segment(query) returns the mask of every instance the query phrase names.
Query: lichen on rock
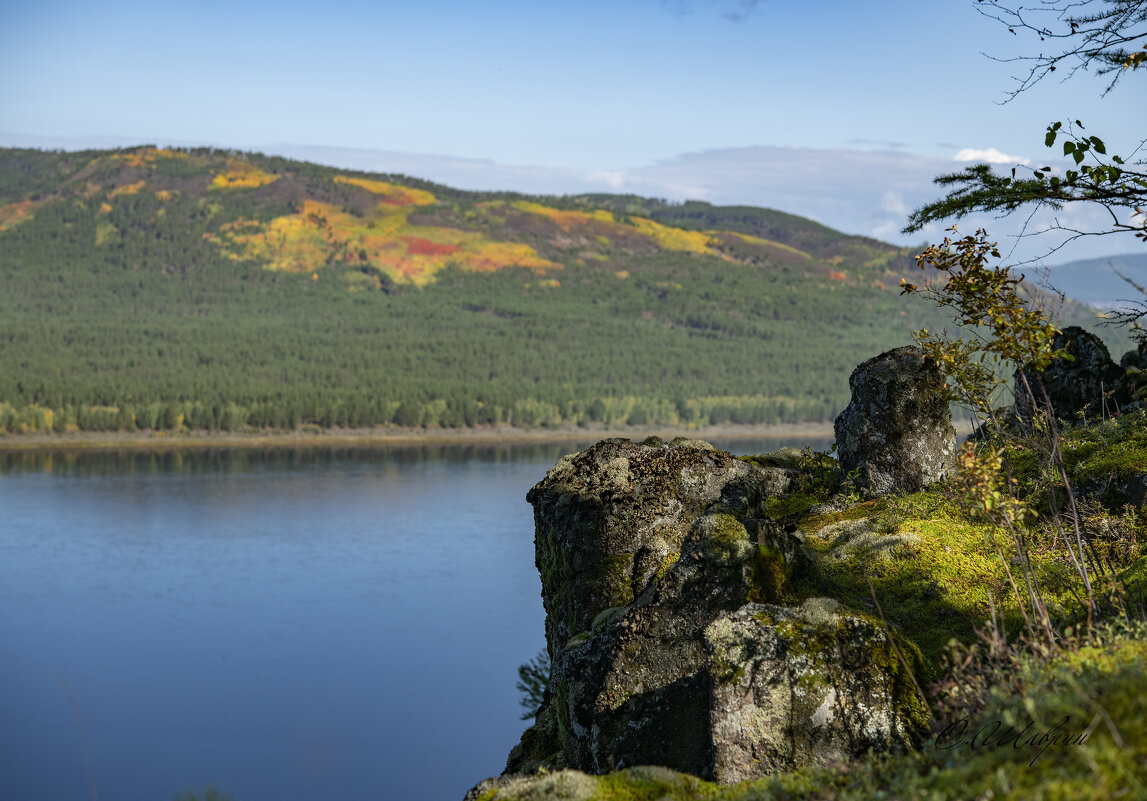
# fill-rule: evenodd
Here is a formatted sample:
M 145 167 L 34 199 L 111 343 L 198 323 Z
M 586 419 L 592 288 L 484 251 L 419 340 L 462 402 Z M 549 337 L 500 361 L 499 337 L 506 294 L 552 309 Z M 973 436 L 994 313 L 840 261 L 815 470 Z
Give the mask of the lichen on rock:
M 860 364 L 850 375 L 851 401 L 834 423 L 837 449 L 842 471 L 847 475 L 854 475 L 858 486 L 875 495 L 918 491 L 952 474 L 955 468 L 955 433 L 952 427 L 944 379 L 937 365 L 926 358 L 919 347 L 909 346 L 889 351 Z
M 792 585 L 815 582 L 818 566 L 796 527 L 769 514 L 778 499 L 806 483 L 809 455 L 798 452 L 743 459 L 688 441 L 634 443 L 616 438 L 561 460 L 527 496 L 535 509 L 537 565 L 542 576 L 551 675 L 542 710 L 508 760 L 507 773 L 571 767 L 597 774 L 650 763 L 725 782 L 902 743 L 919 723 L 919 705 L 902 692 L 903 664 L 889 657 L 894 637 L 880 622 L 819 600 L 793 604 Z

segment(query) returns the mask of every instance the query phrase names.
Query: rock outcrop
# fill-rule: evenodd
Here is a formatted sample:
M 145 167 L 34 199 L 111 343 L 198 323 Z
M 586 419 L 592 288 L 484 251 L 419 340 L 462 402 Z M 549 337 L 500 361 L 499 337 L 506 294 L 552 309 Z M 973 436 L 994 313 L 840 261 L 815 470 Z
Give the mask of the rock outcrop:
M 943 377 L 936 363 L 925 359 L 922 350 L 911 345 L 889 351 L 860 364 L 850 376 L 851 401 L 834 423 L 838 457 L 844 474 L 855 474 L 858 486 L 874 495 L 918 491 L 952 474 L 955 468 L 955 439 Z
M 796 530 L 788 531 L 767 516 L 769 500 L 788 493 L 799 472 L 784 459 L 744 461 L 695 441 L 642 445 L 615 438 L 563 459 L 527 495 L 536 512 L 535 559 L 542 578 L 551 674 L 541 710 L 509 757 L 506 774 L 570 767 L 596 774 L 638 765 L 661 765 L 726 784 L 806 764 L 823 763 L 908 741 L 928 716 L 910 674 L 919 655 L 880 621 L 825 598 L 794 599 L 790 587 L 815 577 L 815 560 Z
M 1049 401 L 1057 419 L 1073 422 L 1081 415 L 1094 419 L 1116 414 L 1131 398 L 1125 379 L 1125 371 L 1111 359 L 1108 349 L 1098 337 L 1076 326 L 1070 326 L 1055 335 L 1053 349 L 1064 349 L 1070 359 L 1057 359 L 1044 371 L 1016 371 L 1015 383 L 1016 412 L 1021 419 L 1028 420 L 1032 417 L 1031 398 L 1027 390 L 1029 386 L 1038 406 L 1042 407 Z

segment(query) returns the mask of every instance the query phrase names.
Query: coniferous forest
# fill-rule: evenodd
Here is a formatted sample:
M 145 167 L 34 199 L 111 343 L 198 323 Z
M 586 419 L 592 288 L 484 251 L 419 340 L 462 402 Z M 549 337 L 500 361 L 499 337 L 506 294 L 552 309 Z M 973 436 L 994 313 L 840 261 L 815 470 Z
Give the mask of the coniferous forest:
M 144 147 L 118 151 L 56 152 L 0 149 L 0 432 L 56 431 L 219 430 L 369 427 L 552 426 L 570 424 L 706 426 L 831 420 L 848 401 L 848 374 L 859 361 L 909 341 L 913 329 L 945 327 L 944 313 L 898 292 L 900 278 L 919 279 L 911 251 L 834 231 L 811 221 L 767 209 L 669 203 L 630 196 L 537 197 L 460 191 L 401 176 L 369 175 L 252 154 Z M 1068 302 L 1061 311 L 1066 322 L 1090 322 L 1091 312 Z

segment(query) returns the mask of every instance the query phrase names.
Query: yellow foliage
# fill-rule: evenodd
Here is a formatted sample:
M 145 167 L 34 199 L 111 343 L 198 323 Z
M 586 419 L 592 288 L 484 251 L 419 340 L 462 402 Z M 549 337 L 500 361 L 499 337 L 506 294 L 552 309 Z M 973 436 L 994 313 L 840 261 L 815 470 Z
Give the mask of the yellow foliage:
M 211 183 L 211 188 L 221 189 L 255 188 L 269 184 L 277 180 L 280 176 L 267 173 L 247 162 L 236 159 L 229 159 L 227 163 L 227 172 L 216 174 Z
M 104 221 L 97 226 L 96 230 L 95 245 L 102 245 L 120 232 L 110 222 Z
M 712 239 L 708 233 L 687 230 L 666 226 L 645 218 L 633 217 L 632 224 L 639 232 L 648 236 L 664 249 L 706 254 L 710 253 Z
M 108 156 L 114 160 L 123 161 L 125 165 L 134 167 L 147 166 L 153 166 L 156 161 L 161 158 L 172 159 L 191 160 L 190 154 L 184 152 L 161 148 L 148 147 L 135 150 L 131 152 L 117 153 Z
M 108 202 L 102 202 L 97 214 L 107 214 L 111 212 L 114 208 Z
M 748 244 L 777 248 L 800 256 L 807 259 L 814 258 L 806 251 L 768 239 L 731 231 L 723 231 L 720 233 L 738 238 Z
M 334 178 L 335 182 L 356 186 L 374 194 L 385 196 L 383 202 L 387 204 L 403 206 L 410 205 L 417 206 L 434 204 L 437 200 L 432 193 L 423 190 L 400 186 L 377 180 L 350 177 L 339 175 Z
M 170 190 L 160 190 L 155 193 L 158 200 L 162 202 L 166 202 L 170 200 L 177 192 Z
M 534 249 L 521 243 L 491 242 L 478 233 L 442 227 L 409 225 L 407 219 L 415 207 L 379 204 L 373 215 L 364 218 L 352 215 L 333 205 L 306 200 L 298 213 L 277 218 L 265 224 L 242 219 L 222 226 L 217 233 L 206 237 L 220 246 L 231 259 L 261 262 L 265 268 L 290 272 L 314 272 L 333 263 L 369 268 L 387 276 L 397 283 L 412 283 L 421 287 L 433 281 L 436 273 L 451 263 L 471 271 L 490 271 L 509 266 L 517 266 L 542 271 L 560 266 L 539 257 Z
M 595 210 L 591 212 L 586 212 L 571 210 L 561 210 L 528 201 L 518 201 L 511 204 L 518 210 L 547 217 L 553 221 L 564 231 L 569 231 L 575 226 L 587 224 L 594 221 L 612 224 L 616 223 L 613 213 L 603 210 Z
M 133 195 L 137 193 L 144 187 L 146 182 L 141 180 L 135 183 L 123 185 L 115 188 L 108 193 L 108 199 L 126 195 Z
M 623 280 L 629 278 L 630 274 L 628 270 L 620 270 L 615 272 L 615 276 L 619 279 Z
M 563 210 L 528 201 L 516 201 L 510 205 L 517 210 L 546 217 L 567 232 L 579 227 L 585 227 L 591 224 L 607 225 L 620 235 L 626 227 L 653 239 L 661 249 L 707 254 L 715 252 L 711 249 L 713 241 L 709 233 L 690 231 L 663 225 L 648 219 L 637 217 L 631 218 L 628 223 L 622 223 L 610 212 L 600 209 L 588 212 L 573 210 Z M 600 244 L 608 243 L 609 239 L 601 234 L 596 234 L 595 239 Z

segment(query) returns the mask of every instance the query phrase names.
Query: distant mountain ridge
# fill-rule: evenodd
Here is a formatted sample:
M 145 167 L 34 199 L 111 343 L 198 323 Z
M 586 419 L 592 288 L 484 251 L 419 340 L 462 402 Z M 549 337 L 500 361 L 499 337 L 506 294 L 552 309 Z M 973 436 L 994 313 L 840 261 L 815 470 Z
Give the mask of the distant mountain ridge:
M 1147 252 L 1143 252 L 1075 261 L 1048 268 L 1048 278 L 1050 283 L 1070 298 L 1101 309 L 1110 309 L 1125 305 L 1127 300 L 1144 300 L 1144 293 L 1120 276 L 1124 276 L 1139 286 L 1147 288 Z

